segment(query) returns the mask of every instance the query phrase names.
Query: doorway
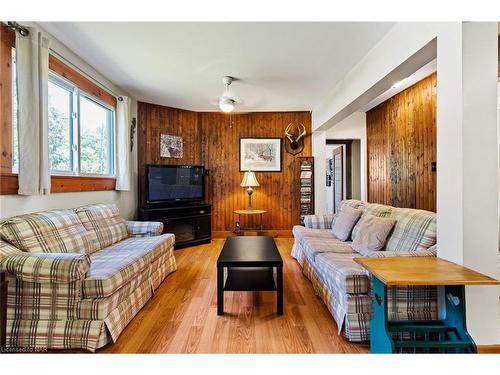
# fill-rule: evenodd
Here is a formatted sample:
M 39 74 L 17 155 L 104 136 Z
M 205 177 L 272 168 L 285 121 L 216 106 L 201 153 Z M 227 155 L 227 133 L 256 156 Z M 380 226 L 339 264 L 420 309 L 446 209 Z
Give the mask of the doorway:
M 327 213 L 336 213 L 340 208 L 341 201 L 347 199 L 361 199 L 361 151 L 359 139 L 328 139 L 326 142 L 326 177 L 327 199 Z

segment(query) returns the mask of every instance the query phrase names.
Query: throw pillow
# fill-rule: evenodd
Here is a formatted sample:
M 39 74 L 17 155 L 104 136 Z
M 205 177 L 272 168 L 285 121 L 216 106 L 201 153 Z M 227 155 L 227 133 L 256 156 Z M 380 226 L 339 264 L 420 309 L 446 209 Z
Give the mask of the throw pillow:
M 345 241 L 350 238 L 351 233 L 356 223 L 362 215 L 363 211 L 358 209 L 353 208 L 346 205 L 340 212 L 335 215 L 335 219 L 332 224 L 332 233 L 338 240 Z
M 360 221 L 357 235 L 353 242 L 352 246 L 354 250 L 362 255 L 372 251 L 379 251 L 383 249 L 392 230 L 397 221 L 395 219 L 378 217 L 366 213 Z

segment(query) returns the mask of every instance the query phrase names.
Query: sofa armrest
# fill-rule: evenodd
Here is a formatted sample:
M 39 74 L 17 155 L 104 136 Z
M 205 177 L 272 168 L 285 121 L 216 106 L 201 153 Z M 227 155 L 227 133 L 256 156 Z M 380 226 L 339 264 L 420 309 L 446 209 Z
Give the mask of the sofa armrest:
M 335 215 L 333 214 L 327 214 L 323 215 L 306 215 L 304 218 L 304 225 L 306 228 L 317 229 L 331 229 L 331 225 Z
M 163 222 L 131 221 L 127 221 L 126 223 L 128 231 L 131 237 L 144 237 L 157 236 L 162 234 L 163 228 Z
M 12 276 L 18 280 L 35 283 L 71 283 L 71 282 L 84 279 L 90 268 L 90 259 L 88 255 L 76 253 L 21 253 L 23 254 L 9 255 L 0 261 L 0 271 L 5 271 L 7 275 Z

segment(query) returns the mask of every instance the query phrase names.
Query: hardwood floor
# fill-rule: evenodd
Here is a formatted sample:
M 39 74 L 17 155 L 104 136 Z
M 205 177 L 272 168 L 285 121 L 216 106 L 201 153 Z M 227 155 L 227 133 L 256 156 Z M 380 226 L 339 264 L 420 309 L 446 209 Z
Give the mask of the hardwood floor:
M 175 254 L 178 264 L 178 270 L 167 277 L 153 297 L 132 321 L 116 342 L 101 349 L 99 353 L 366 353 L 370 350 L 368 344 L 353 344 L 337 334 L 337 326 L 323 302 L 315 296 L 311 283 L 304 277 L 298 264 L 290 255 L 293 238 L 275 238 L 284 262 L 284 316 L 277 316 L 275 312 L 276 305 L 274 292 L 225 292 L 225 316 L 216 316 L 216 261 L 225 240 L 213 240 L 211 244 L 177 250 Z

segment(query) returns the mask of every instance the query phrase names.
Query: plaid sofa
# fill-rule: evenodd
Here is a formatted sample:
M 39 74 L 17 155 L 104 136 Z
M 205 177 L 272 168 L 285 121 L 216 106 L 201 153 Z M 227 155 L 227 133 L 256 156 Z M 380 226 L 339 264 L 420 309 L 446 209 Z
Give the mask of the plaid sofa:
M 7 330 L 7 346 L 17 348 L 80 349 L 93 351 L 117 339 L 126 326 L 151 297 L 166 276 L 177 269 L 173 249 L 175 239 L 173 234 L 162 234 L 163 224 L 155 222 L 137 222 L 124 220 L 115 205 L 97 204 L 69 210 L 55 210 L 23 215 L 6 219 L 0 222 L 0 270 L 5 271 L 8 279 Z
M 336 322 L 340 333 L 351 341 L 368 341 L 370 337 L 370 321 L 372 317 L 371 286 L 370 276 L 365 269 L 353 260 L 356 257 L 436 256 L 436 213 L 420 210 L 394 207 L 354 200 L 344 200 L 341 205 L 341 210 L 348 206 L 363 210 L 363 215 L 370 214 L 381 217 L 390 217 L 396 219 L 396 224 L 383 250 L 359 254 L 352 249 L 351 244 L 359 230 L 359 220 L 352 232 L 350 241 L 341 241 L 335 238 L 331 232 L 331 226 L 335 219 L 335 215 L 312 215 L 304 217 L 304 226 L 294 226 L 293 231 L 295 240 L 292 250 L 292 255 L 302 267 L 304 275 L 312 282 L 315 292 L 325 303 Z M 420 286 L 388 287 L 388 305 L 389 319 L 401 320 L 437 319 L 437 291 L 435 287 Z

